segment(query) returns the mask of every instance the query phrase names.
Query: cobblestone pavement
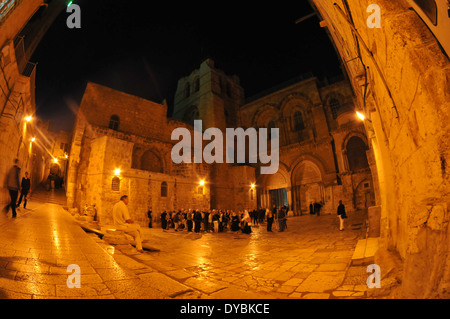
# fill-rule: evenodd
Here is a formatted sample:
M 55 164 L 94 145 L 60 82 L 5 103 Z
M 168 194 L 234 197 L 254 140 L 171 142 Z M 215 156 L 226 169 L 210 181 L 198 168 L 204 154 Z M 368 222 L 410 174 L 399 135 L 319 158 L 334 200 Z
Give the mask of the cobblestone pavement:
M 351 266 L 351 258 L 358 240 L 365 237 L 365 227 L 361 227 L 365 220 L 365 212 L 358 212 L 348 219 L 346 231 L 338 231 L 338 221 L 336 215 L 307 215 L 288 218 L 288 229 L 284 232 L 267 232 L 265 224 L 252 228 L 252 234 L 234 233 L 204 233 L 198 234 L 172 230 L 164 231 L 158 228 L 144 229 L 144 237 L 152 245 L 162 250 L 135 256 L 147 264 L 170 277 L 203 293 L 200 297 L 209 298 L 284 298 L 312 298 L 316 299 L 341 298 L 365 298 L 367 289 L 366 282 L 367 277 L 366 266 Z
M 189 233 L 185 231 L 164 231 L 159 228 L 142 228 L 147 243 L 161 251 L 150 251 L 140 254 L 130 245 L 109 245 L 94 234 L 84 232 L 72 216 L 58 204 L 30 203 L 27 210 L 20 209 L 15 220 L 3 213 L 0 217 L 0 298 L 123 298 L 130 299 L 149 298 L 153 299 L 168 298 L 238 299 L 303 298 L 365 298 L 366 292 L 365 281 L 368 275 L 363 266 L 351 267 L 351 258 L 358 239 L 364 238 L 365 228 L 357 226 L 364 222 L 364 213 L 356 213 L 350 217 L 346 231 L 339 231 L 337 218 L 333 215 L 292 217 L 288 219 L 288 229 L 284 232 L 266 232 L 265 225 L 253 228 L 252 234 L 232 233 Z M 81 270 L 81 288 L 68 288 L 66 283 L 68 276 L 67 265 L 78 264 Z

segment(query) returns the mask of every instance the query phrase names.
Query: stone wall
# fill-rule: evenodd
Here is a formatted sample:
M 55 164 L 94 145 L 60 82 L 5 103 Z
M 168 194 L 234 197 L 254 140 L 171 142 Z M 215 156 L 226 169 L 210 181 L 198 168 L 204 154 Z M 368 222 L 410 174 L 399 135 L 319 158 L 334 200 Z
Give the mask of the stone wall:
M 313 0 L 328 31 L 343 61 L 349 61 L 360 54 L 360 58 L 344 64 L 354 89 L 357 108 L 370 119 L 364 123 L 373 148 L 379 182 L 381 211 L 380 230 L 384 249 L 398 251 L 404 262 L 404 272 L 402 292 L 405 297 L 448 297 L 449 285 L 449 219 L 447 206 L 449 190 L 449 175 L 446 167 L 449 154 L 450 80 L 450 62 L 427 27 L 404 0 L 398 1 L 381 0 L 377 2 L 381 10 L 381 28 L 368 28 L 367 21 L 369 14 L 366 8 L 373 2 L 366 0 L 347 0 L 348 7 L 339 1 L 339 7 L 331 1 Z M 363 88 L 367 80 L 368 86 Z
M 14 50 L 13 41 L 9 41 L 1 48 L 0 61 L 1 65 L 0 74 L 0 85 L 3 89 L 0 95 L 0 148 L 2 152 L 0 159 L 0 206 L 4 208 L 10 201 L 9 193 L 6 187 L 6 177 L 9 170 L 12 166 L 15 158 L 19 158 L 19 165 L 21 168 L 20 180 L 28 170 L 32 183 L 32 190 L 33 192 L 42 180 L 43 176 L 43 171 L 45 167 L 47 155 L 44 149 L 44 142 L 42 138 L 34 143 L 30 140 L 37 135 L 37 119 L 35 116 L 31 122 L 26 122 L 26 117 L 35 113 L 35 106 L 31 96 L 35 93 L 31 78 L 21 75 L 19 72 Z M 10 17 L 6 22 L 0 26 L 0 39 L 6 33 L 10 31 L 4 28 L 14 27 L 9 24 Z

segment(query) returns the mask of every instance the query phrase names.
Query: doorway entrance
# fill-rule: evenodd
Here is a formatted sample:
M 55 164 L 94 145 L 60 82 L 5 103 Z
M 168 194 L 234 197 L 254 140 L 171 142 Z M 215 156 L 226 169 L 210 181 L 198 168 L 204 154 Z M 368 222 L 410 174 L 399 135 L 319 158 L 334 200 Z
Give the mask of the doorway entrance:
M 275 205 L 278 207 L 280 206 L 284 206 L 288 207 L 288 203 L 287 192 L 285 188 L 279 188 L 281 189 L 277 189 L 269 190 L 269 194 L 271 206 L 272 208 L 274 204 Z

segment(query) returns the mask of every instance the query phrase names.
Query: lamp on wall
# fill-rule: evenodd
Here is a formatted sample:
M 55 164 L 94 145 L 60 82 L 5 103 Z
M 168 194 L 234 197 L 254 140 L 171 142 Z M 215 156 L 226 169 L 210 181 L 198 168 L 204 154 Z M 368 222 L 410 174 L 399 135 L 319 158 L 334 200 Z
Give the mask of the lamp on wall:
M 364 114 L 361 113 L 357 111 L 356 114 L 358 117 L 359 118 L 363 121 L 365 120 L 365 118 Z
M 114 173 L 117 177 L 118 176 L 121 174 L 121 170 L 122 169 L 119 168 L 115 169 Z

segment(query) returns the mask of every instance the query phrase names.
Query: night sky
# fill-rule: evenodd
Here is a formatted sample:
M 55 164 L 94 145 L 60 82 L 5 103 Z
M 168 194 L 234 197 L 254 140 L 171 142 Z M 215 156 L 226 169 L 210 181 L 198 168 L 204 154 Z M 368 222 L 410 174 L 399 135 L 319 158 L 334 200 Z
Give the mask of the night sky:
M 62 129 L 71 131 L 75 116 L 69 105 L 79 105 L 87 82 L 91 81 L 160 103 L 167 98 L 170 117 L 177 80 L 197 68 L 205 58 L 210 57 L 215 61 L 215 66 L 228 74 L 239 75 L 246 98 L 310 71 L 321 80 L 325 75 L 334 76 L 341 73 L 337 56 L 329 39 L 324 30 L 320 28 L 318 18 L 314 17 L 296 25 L 295 20 L 314 12 L 306 0 L 296 1 L 251 2 L 252 6 L 248 5 L 249 1 L 165 1 L 155 5 L 156 1 L 130 0 L 125 1 L 85 0 L 74 0 L 81 8 L 81 29 L 69 29 L 65 23 L 70 14 L 63 11 L 57 18 L 40 43 L 30 61 L 38 63 L 36 79 L 36 93 L 37 115 L 46 120 L 50 120 L 54 130 Z

